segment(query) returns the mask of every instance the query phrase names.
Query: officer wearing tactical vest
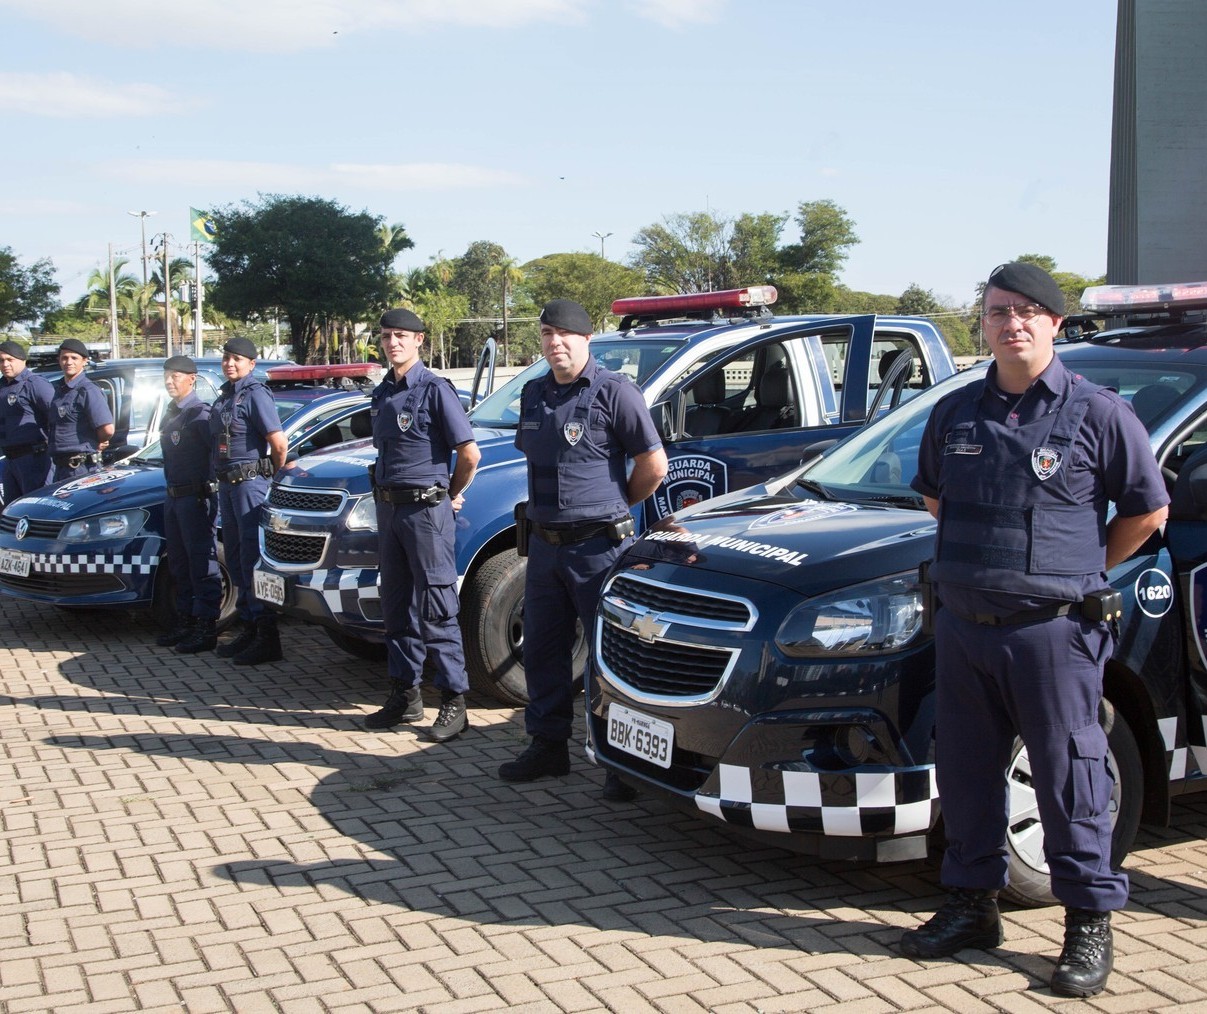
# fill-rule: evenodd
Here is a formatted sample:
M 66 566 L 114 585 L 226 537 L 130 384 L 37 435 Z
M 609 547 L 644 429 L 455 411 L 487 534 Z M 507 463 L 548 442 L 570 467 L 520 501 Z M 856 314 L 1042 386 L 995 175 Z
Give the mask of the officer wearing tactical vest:
M 1145 429 L 1120 396 L 1069 372 L 1053 352 L 1064 311 L 1063 292 L 1049 274 L 1033 264 L 1015 262 L 994 269 L 983 294 L 983 332 L 995 359 L 984 378 L 937 402 L 924 433 L 914 485 L 939 523 L 936 554 L 926 576 L 940 605 L 933 617 L 936 652 L 936 772 L 947 839 L 941 874 L 950 898 L 927 923 L 902 935 L 901 950 L 909 956 L 935 959 L 966 948 L 994 948 L 1004 940 L 995 896 L 1006 883 L 1007 786 L 1004 775 L 1017 734 L 1027 747 L 1053 892 L 1065 907 L 1065 942 L 1050 985 L 1060 995 L 1091 996 L 1103 990 L 1113 964 L 1110 913 L 1127 903 L 1128 878 L 1111 867 L 1110 773 L 1106 735 L 1099 722 L 1104 666 L 1113 648 L 1120 596 L 1109 588 L 1105 571 L 1131 556 L 1165 520 L 1169 499 Z M 1117 515 L 1106 524 L 1107 502 L 1115 502 Z
M 164 506 L 165 556 L 174 583 L 176 620 L 173 629 L 156 639 L 160 646 L 174 646 L 177 653 L 190 654 L 213 650 L 216 645 L 216 623 L 220 610 L 222 587 L 216 554 L 215 531 L 217 497 L 212 479 L 210 424 L 211 407 L 195 394 L 197 368 L 195 362 L 186 356 L 173 356 L 164 363 L 164 387 L 171 399 L 159 432 L 167 495 Z
M 88 358 L 88 349 L 79 339 L 67 339 L 60 344 L 58 359 L 64 376 L 54 383 L 48 436 L 49 450 L 53 465 L 52 481 L 56 482 L 84 475 L 101 464 L 101 456 L 114 432 L 114 421 L 110 407 L 103 392 L 84 373 Z
M 591 318 L 580 304 L 559 298 L 547 304 L 540 315 L 541 346 L 551 371 L 523 387 L 515 446 L 527 457 L 529 500 L 516 509 L 521 553 L 528 552 L 522 642 L 527 690 L 526 729 L 533 741 L 523 754 L 498 768 L 501 780 L 519 782 L 568 774 L 575 685 L 572 663 L 577 621 L 589 638 L 604 578 L 634 530 L 629 508 L 651 496 L 667 473 L 667 458 L 640 389 L 627 378 L 600 366 L 590 353 Z M 634 792 L 613 773 L 608 774 L 603 797 L 617 802 L 632 798 Z M 629 458 L 633 463 L 631 474 L 625 476 Z
M 257 351 L 251 340 L 237 336 L 223 346 L 222 369 L 227 378 L 211 410 L 209 422 L 214 469 L 219 486 L 219 505 L 226 565 L 237 590 L 237 614 L 243 628 L 235 638 L 217 646 L 217 654 L 241 665 L 253 665 L 282 659 L 276 616 L 267 610 L 254 596 L 254 570 L 259 558 L 259 519 L 273 473 L 285 466 L 288 447 L 271 392 L 253 373 Z
M 452 384 L 429 371 L 419 359 L 426 325 L 413 311 L 400 308 L 387 311 L 380 319 L 380 345 L 391 370 L 372 393 L 373 443 L 379 454 L 371 472 L 377 511 L 380 589 L 392 691 L 384 706 L 365 720 L 366 727 L 376 729 L 423 721 L 424 713 L 420 684 L 426 659 L 431 665 L 434 683 L 441 693 L 441 707 L 427 735 L 436 742 L 450 741 L 468 728 L 464 697 L 468 684 L 458 617 L 457 569 L 455 559 L 455 511 L 459 510 L 481 456 L 468 419 Z M 457 462 L 450 475 L 450 460 L 455 449 Z
M 15 341 L 7 340 L 0 345 L 0 451 L 5 457 L 3 495 L 7 503 L 47 484 L 51 467 L 47 434 L 49 430 L 51 406 L 54 390 L 50 382 L 26 368 L 27 353 L 24 346 Z

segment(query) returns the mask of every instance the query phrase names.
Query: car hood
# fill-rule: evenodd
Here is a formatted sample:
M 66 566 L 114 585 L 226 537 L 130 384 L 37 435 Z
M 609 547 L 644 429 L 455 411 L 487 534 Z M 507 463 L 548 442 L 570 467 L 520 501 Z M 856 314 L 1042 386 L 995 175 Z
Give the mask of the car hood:
M 8 516 L 29 518 L 33 520 L 63 520 L 89 516 L 105 511 L 137 507 L 144 508 L 164 499 L 165 483 L 163 468 L 132 465 L 109 466 L 85 476 L 51 485 L 7 505 L 4 512 Z
M 911 571 L 932 555 L 936 526 L 929 514 L 916 510 L 801 498 L 787 494 L 732 494 L 657 523 L 623 557 L 623 566 L 659 563 L 741 580 L 753 579 L 778 585 L 807 596 L 889 575 Z M 697 578 L 691 582 L 729 587 L 731 583 Z

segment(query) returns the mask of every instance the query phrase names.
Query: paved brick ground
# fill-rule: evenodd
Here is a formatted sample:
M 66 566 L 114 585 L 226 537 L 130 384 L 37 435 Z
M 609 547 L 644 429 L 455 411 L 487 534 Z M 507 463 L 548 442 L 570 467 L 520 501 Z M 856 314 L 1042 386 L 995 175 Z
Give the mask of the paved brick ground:
M 1051 1007 L 1107 1011 L 1207 1011 L 1207 802 L 1179 805 L 1171 830 L 1146 830 L 1132 859 L 1133 901 L 1116 919 L 1117 970 L 1106 993 L 1091 1002 L 1058 1001 L 1044 986 L 1062 932 L 1057 909 L 1010 911 L 1006 947 L 965 960 L 921 964 L 894 954 L 894 938 L 936 903 L 937 878 L 931 863 L 867 866 L 820 862 L 750 845 L 650 797 L 620 808 L 599 801 L 600 774 L 579 758 L 570 777 L 517 788 L 496 782 L 492 771 L 524 743 L 516 713 L 478 702 L 472 734 L 439 748 L 410 731 L 370 733 L 359 722 L 383 695 L 378 667 L 342 655 L 317 630 L 291 625 L 283 634 L 289 661 L 246 671 L 207 655 L 189 661 L 149 645 L 156 632 L 139 616 L 66 612 L 4 600 L 0 670 L 8 705 L 0 716 L 0 1011 L 485 1011 L 895 1011 L 1022 1012 Z

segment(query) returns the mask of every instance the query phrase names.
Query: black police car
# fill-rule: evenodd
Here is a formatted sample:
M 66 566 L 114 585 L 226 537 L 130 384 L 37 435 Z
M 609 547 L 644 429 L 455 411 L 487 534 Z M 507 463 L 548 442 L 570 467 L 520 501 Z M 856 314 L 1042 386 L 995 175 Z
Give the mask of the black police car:
M 886 860 L 922 857 L 941 810 L 934 775 L 934 649 L 923 629 L 917 566 L 932 556 L 936 525 L 911 485 L 921 433 L 935 401 L 982 374 L 981 366 L 923 392 L 805 466 L 773 481 L 693 506 L 656 525 L 625 554 L 607 583 L 595 625 L 588 710 L 589 755 L 631 781 L 662 791 L 712 818 L 792 849 L 833 857 Z M 1057 342 L 1058 353 L 1069 368 L 1122 393 L 1147 428 L 1174 500 L 1168 527 L 1108 575 L 1125 600 L 1119 642 L 1106 670 L 1103 712 L 1117 781 L 1113 802 L 1115 861 L 1127 854 L 1140 821 L 1166 824 L 1172 797 L 1207 788 L 1207 304 L 1207 284 L 1142 289 L 1105 286 L 1087 290 L 1082 305 L 1100 316 L 1124 317 L 1124 326 Z M 1010 893 L 1023 902 L 1050 901 L 1042 830 L 1020 741 L 1010 768 Z

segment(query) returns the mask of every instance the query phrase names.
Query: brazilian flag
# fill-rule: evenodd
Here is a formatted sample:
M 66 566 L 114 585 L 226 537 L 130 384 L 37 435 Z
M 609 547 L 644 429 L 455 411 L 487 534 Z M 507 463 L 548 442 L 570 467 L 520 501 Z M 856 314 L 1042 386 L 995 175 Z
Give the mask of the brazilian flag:
M 190 237 L 191 241 L 213 242 L 217 234 L 217 227 L 209 213 L 190 208 Z

